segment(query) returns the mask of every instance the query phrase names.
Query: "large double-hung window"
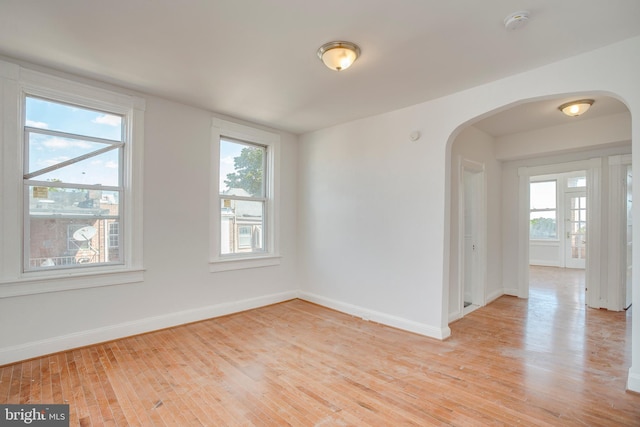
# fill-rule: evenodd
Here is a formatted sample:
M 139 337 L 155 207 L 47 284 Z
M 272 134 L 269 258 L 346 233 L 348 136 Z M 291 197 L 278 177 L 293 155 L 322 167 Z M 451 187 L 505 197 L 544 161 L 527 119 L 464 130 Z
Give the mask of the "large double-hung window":
M 279 135 L 250 127 L 214 118 L 212 130 L 212 168 L 211 259 L 211 272 L 243 268 L 261 267 L 278 264 L 279 260 L 277 232 L 278 164 Z
M 108 244 L 112 238 L 112 225 L 121 222 L 123 194 L 123 152 L 125 141 L 125 121 L 122 115 L 82 107 L 24 94 L 24 172 L 23 176 L 25 208 L 24 217 L 24 270 L 57 269 L 79 268 L 93 265 L 122 264 L 121 247 Z
M 142 163 L 144 99 L 31 70 L 0 60 L 0 114 L 0 177 L 0 225 L 2 232 L 0 243 L 0 297 L 136 282 L 142 280 Z
M 557 210 L 557 180 L 530 182 L 530 240 L 558 240 Z
M 222 137 L 220 141 L 220 191 L 219 195 L 221 203 L 220 244 L 220 255 L 256 253 L 263 253 L 265 249 L 263 237 L 265 232 L 265 223 L 267 211 L 267 199 L 266 184 L 269 171 L 266 162 L 268 152 L 266 146 L 258 145 Z

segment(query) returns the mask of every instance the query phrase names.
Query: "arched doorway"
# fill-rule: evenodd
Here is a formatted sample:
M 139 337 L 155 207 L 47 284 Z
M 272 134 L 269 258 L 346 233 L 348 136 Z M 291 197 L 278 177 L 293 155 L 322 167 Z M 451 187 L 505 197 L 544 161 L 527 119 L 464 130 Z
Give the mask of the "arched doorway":
M 627 166 L 619 162 L 619 158 L 631 152 L 630 114 L 625 105 L 610 95 L 582 94 L 595 98 L 594 109 L 578 119 L 563 116 L 556 107 L 571 98 L 563 97 L 525 102 L 469 124 L 460 130 L 451 145 L 450 169 L 451 209 L 449 305 L 449 322 L 465 315 L 458 302 L 464 287 L 464 257 L 459 230 L 463 216 L 458 212 L 463 188 L 459 184 L 461 159 L 486 165 L 487 210 L 484 228 L 486 232 L 486 263 L 484 267 L 487 282 L 481 306 L 504 294 L 528 297 L 529 223 L 528 187 L 530 174 L 570 163 L 585 163 L 580 166 L 590 170 L 592 205 L 589 209 L 594 220 L 593 229 L 599 231 L 589 235 L 592 257 L 588 264 L 589 281 L 593 286 L 590 306 L 615 309 L 616 305 L 609 300 L 621 293 L 619 286 L 626 286 L 627 281 L 622 269 L 627 267 L 626 240 L 617 237 L 626 234 L 626 223 L 621 215 L 626 217 L 626 187 L 617 185 L 615 177 L 624 170 L 626 178 Z M 605 288 L 603 278 L 616 280 L 616 289 Z M 625 194 L 624 198 L 619 197 L 617 209 L 609 209 L 610 202 L 619 194 Z M 616 227 L 603 225 L 613 217 L 620 218 Z M 611 265 L 619 266 L 620 273 L 614 274 Z M 616 162 L 620 163 L 620 168 L 616 169 Z

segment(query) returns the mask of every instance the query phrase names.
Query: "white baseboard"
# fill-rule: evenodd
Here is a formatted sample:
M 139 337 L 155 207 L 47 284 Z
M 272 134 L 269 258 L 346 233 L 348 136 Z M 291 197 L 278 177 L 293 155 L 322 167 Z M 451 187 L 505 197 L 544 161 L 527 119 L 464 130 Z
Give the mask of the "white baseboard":
M 629 369 L 629 371 L 627 385 L 627 390 L 635 392 L 640 393 L 640 372 L 634 372 L 633 367 Z
M 499 289 L 487 295 L 484 305 L 487 305 L 494 301 L 505 294 L 504 289 Z M 463 317 L 463 313 L 458 310 L 452 313 L 449 313 L 448 322 L 450 323 L 457 320 L 461 319 Z
M 519 294 L 520 292 L 518 288 L 504 288 L 503 291 L 503 295 L 506 295 L 519 297 Z
M 100 328 L 93 329 L 4 348 L 0 348 L 0 365 L 8 364 L 41 356 L 108 341 L 180 325 L 222 316 L 265 306 L 297 298 L 298 290 L 286 292 L 219 304 L 193 309 L 181 311 Z
M 449 323 L 461 319 L 463 316 L 461 311 L 458 310 L 452 313 L 449 313 L 448 322 Z
M 373 321 L 385 325 L 437 339 L 442 340 L 448 338 L 451 334 L 450 327 L 440 328 L 406 319 L 354 305 L 334 300 L 314 294 L 306 292 L 300 292 L 298 298 L 307 301 L 367 320 Z
M 560 265 L 557 261 L 539 260 L 530 260 L 529 265 L 532 266 L 553 267 L 560 267 Z
M 489 304 L 507 293 L 505 291 L 504 289 L 499 289 L 489 294 L 486 297 L 485 305 Z

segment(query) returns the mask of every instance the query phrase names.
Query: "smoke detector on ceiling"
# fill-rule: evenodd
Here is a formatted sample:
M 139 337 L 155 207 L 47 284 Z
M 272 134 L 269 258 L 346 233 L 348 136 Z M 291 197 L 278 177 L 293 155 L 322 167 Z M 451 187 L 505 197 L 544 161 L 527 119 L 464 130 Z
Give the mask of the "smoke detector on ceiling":
M 523 26 L 528 22 L 529 18 L 529 11 L 519 11 L 509 14 L 504 20 L 504 25 L 507 30 L 514 30 L 519 28 Z

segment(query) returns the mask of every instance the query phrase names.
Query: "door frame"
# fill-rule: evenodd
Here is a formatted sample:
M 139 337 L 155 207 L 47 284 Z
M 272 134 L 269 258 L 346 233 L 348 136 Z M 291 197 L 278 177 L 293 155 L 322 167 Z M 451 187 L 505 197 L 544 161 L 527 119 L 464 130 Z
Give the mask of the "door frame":
M 530 202 L 529 184 L 531 176 L 563 173 L 579 170 L 587 170 L 587 220 L 588 226 L 586 236 L 589 247 L 585 269 L 586 302 L 589 307 L 601 308 L 600 288 L 601 264 L 601 193 L 602 158 L 594 158 L 589 160 L 554 164 L 531 167 L 522 167 L 518 169 L 519 181 L 518 237 L 518 298 L 529 298 L 529 224 Z
M 570 238 L 570 235 L 572 227 L 568 226 L 571 222 L 570 216 L 572 211 L 571 200 L 577 197 L 585 197 L 586 201 L 585 210 L 588 218 L 588 202 L 587 196 L 588 186 L 587 190 L 569 191 L 565 188 L 564 191 L 564 218 L 561 219 L 564 221 L 563 235 L 561 237 L 564 241 L 562 258 L 563 256 L 563 264 L 565 268 L 586 269 L 586 261 L 589 256 L 589 246 L 586 247 L 586 254 L 585 258 L 578 258 L 577 260 L 571 257 L 572 245 Z M 586 234 L 584 236 L 584 244 L 587 245 Z M 587 225 L 587 231 L 589 227 L 589 223 L 585 221 Z
M 610 265 L 608 271 L 608 280 L 609 286 L 607 291 L 607 310 L 620 311 L 626 309 L 627 285 L 627 239 L 626 235 L 627 219 L 626 205 L 627 199 L 627 167 L 632 165 L 632 154 L 610 156 L 608 159 L 609 177 L 609 205 L 611 210 L 608 218 L 609 228 L 609 239 L 608 246 L 610 259 L 619 261 Z
M 487 260 L 486 249 L 487 218 L 486 211 L 486 180 L 485 165 L 459 156 L 458 161 L 458 188 L 458 284 L 458 312 L 462 317 L 477 308 L 485 305 Z M 473 177 L 473 191 L 471 201 L 473 205 L 474 240 L 477 248 L 472 268 L 474 272 L 474 281 L 472 295 L 471 308 L 465 309 L 464 304 L 466 259 L 465 252 L 465 217 L 466 203 L 465 172 L 471 173 Z

